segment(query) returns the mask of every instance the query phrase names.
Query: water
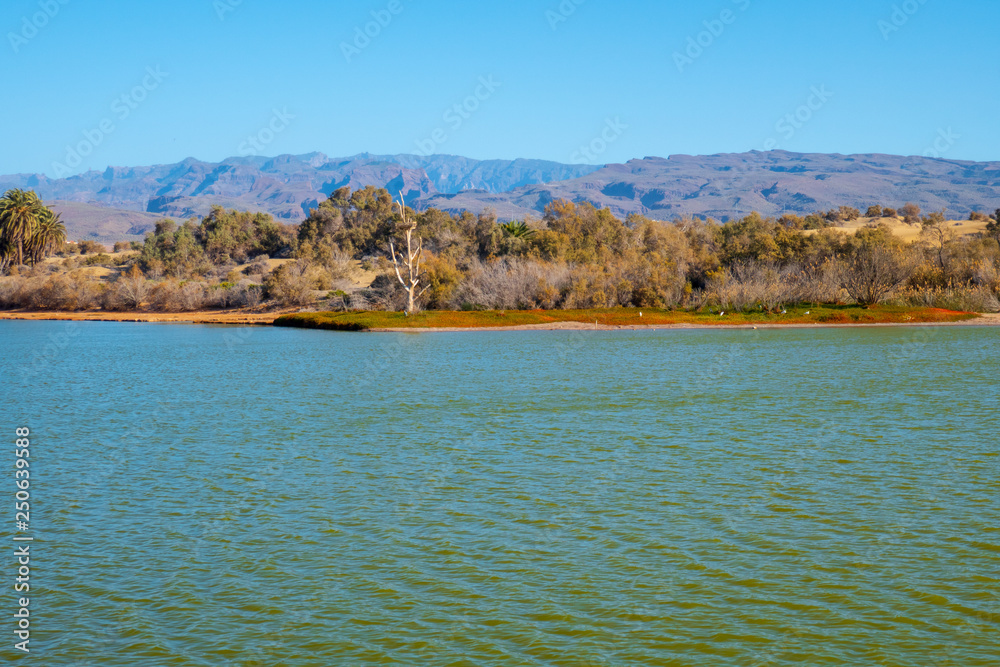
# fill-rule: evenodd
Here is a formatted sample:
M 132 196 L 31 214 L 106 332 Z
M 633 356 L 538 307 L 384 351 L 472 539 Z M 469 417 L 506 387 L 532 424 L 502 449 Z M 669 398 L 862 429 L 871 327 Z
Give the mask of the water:
M 0 430 L 33 429 L 32 661 L 46 665 L 995 665 L 999 662 L 1000 530 L 997 425 L 1000 329 L 970 328 L 624 332 L 527 332 L 399 335 L 344 334 L 280 329 L 98 323 L 0 322 L 0 371 L 6 379 Z M 3 577 L 15 576 L 8 556 Z M 11 592 L 1 602 L 13 612 Z

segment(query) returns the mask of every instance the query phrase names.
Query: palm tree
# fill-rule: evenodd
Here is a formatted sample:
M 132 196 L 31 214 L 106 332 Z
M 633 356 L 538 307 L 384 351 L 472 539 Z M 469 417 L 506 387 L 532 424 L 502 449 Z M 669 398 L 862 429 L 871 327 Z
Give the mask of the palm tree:
M 0 200 L 0 233 L 16 253 L 15 257 L 18 265 L 23 264 L 25 245 L 34 233 L 47 210 L 34 191 L 14 189 L 5 193 Z
M 26 248 L 31 256 L 33 263 L 37 264 L 50 252 L 66 243 L 66 229 L 64 224 L 61 220 L 61 214 L 46 209 L 38 224 L 37 228 L 26 244 Z
M 499 226 L 507 236 L 514 238 L 527 239 L 535 234 L 535 230 L 532 229 L 524 222 L 513 221 Z
M 11 263 L 12 257 L 10 246 L 6 238 L 0 233 L 0 276 L 5 275 Z

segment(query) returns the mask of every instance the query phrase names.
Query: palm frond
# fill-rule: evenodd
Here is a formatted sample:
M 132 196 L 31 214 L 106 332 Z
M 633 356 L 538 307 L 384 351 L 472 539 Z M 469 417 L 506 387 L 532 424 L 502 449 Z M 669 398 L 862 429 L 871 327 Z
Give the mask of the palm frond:
M 535 230 L 531 228 L 523 221 L 514 221 L 500 225 L 500 227 L 507 236 L 514 238 L 527 239 L 535 234 Z

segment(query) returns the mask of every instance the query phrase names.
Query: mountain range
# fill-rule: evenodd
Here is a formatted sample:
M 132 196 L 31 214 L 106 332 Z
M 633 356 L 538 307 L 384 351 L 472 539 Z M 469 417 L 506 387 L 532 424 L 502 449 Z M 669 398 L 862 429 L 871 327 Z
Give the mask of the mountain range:
M 1000 162 L 978 162 L 875 154 L 853 155 L 756 152 L 697 156 L 646 157 L 621 164 L 573 165 L 537 160 L 476 160 L 457 156 L 371 155 L 331 158 L 319 153 L 265 157 L 234 157 L 215 164 L 190 158 L 176 164 L 141 167 L 111 167 L 61 179 L 31 173 L 0 176 L 0 191 L 15 187 L 32 189 L 63 214 L 71 238 L 92 238 L 103 241 L 138 239 L 162 217 L 185 218 L 205 215 L 213 205 L 267 212 L 285 222 L 298 222 L 333 191 L 346 186 L 355 189 L 372 184 L 404 195 L 408 204 L 421 211 L 432 207 L 451 212 L 493 210 L 504 220 L 540 215 L 548 203 L 560 198 L 609 208 L 618 216 L 637 213 L 661 220 L 691 215 L 725 220 L 755 211 L 766 215 L 801 214 L 847 205 L 863 209 L 874 203 L 895 206 L 911 201 L 926 210 L 945 210 L 952 216 L 964 216 L 973 210 L 991 211 L 1000 206 Z

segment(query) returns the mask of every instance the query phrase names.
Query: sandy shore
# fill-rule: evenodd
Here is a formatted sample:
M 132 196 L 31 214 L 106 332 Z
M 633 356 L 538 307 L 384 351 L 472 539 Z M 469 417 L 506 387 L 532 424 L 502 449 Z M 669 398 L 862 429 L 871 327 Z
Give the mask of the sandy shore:
M 210 311 L 199 311 L 180 313 L 149 313 L 92 311 L 76 312 L 48 311 L 0 311 L 0 320 L 67 321 L 126 322 L 163 323 L 223 324 L 240 325 L 270 325 L 278 317 L 282 315 L 297 312 L 295 308 L 281 311 L 257 312 L 248 310 Z
M 654 325 L 598 325 L 580 322 L 558 322 L 541 324 L 498 327 L 454 328 L 384 328 L 367 330 L 376 333 L 472 332 L 510 331 L 595 331 L 681 329 L 753 329 L 804 328 L 823 328 L 945 326 L 1000 326 L 1000 314 L 985 314 L 975 319 L 957 322 L 849 324 L 824 323 L 735 325 L 664 324 Z M 280 311 L 256 312 L 245 310 L 223 311 L 201 311 L 182 313 L 141 313 L 92 311 L 80 312 L 38 311 L 0 311 L 0 320 L 67 321 L 216 324 L 239 325 L 269 325 L 281 315 L 299 312 L 294 309 Z

